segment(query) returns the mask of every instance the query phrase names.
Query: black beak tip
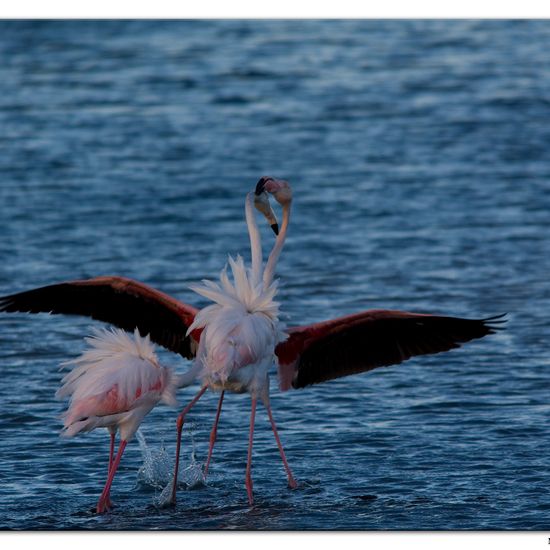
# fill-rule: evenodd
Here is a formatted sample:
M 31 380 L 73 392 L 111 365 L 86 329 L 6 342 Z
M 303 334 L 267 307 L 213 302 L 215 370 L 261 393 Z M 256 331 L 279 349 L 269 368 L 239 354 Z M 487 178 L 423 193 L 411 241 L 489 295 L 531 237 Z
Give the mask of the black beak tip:
M 278 223 L 275 223 L 270 226 L 277 237 L 279 233 L 279 228 Z

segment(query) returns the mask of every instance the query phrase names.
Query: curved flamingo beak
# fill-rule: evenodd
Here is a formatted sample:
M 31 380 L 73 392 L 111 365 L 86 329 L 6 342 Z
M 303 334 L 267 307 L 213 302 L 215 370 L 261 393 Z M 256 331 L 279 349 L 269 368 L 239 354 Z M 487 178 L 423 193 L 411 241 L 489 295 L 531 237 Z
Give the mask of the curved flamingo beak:
M 265 189 L 265 184 L 273 178 L 263 177 L 258 181 L 254 194 L 254 205 L 266 218 L 276 236 L 279 232 L 279 228 L 275 214 L 271 206 L 268 195 Z
M 262 194 L 265 190 L 265 185 L 268 181 L 273 180 L 273 178 L 265 176 L 264 176 L 259 179 L 259 180 L 256 185 L 255 191 L 255 195 L 258 196 Z

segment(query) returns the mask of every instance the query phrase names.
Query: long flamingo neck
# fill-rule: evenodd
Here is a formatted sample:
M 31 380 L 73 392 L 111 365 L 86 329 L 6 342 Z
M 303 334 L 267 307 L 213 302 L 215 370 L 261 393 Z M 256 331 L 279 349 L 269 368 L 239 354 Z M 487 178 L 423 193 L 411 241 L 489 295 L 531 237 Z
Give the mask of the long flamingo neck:
M 245 206 L 245 211 L 248 230 L 250 239 L 252 268 L 252 280 L 254 287 L 258 284 L 261 278 L 262 262 L 262 252 L 260 231 L 259 230 L 254 213 L 253 206 L 253 191 L 247 194 Z
M 283 206 L 282 221 L 280 230 L 274 246 L 269 256 L 263 276 L 264 287 L 267 288 L 273 280 L 276 265 L 285 242 L 290 216 L 290 203 Z

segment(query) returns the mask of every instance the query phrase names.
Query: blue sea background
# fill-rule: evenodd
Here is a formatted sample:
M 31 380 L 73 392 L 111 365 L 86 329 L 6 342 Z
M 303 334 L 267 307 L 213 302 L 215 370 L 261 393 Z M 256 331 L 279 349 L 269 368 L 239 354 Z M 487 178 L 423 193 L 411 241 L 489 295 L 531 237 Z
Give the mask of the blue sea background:
M 229 253 L 250 256 L 244 216 L 244 196 L 264 173 L 290 180 L 295 198 L 289 237 L 277 270 L 281 280 L 280 302 L 288 325 L 305 324 L 371 308 L 387 308 L 473 317 L 509 312 L 507 330 L 459 349 L 288 393 L 279 393 L 273 372 L 272 405 L 286 451 L 300 487 L 289 491 L 265 410 L 258 410 L 253 462 L 256 504 L 249 508 L 244 485 L 250 399 L 245 395 L 227 396 L 207 486 L 193 483 L 192 476 L 205 459 L 218 396 L 208 393 L 194 410 L 184 436 L 184 481 L 176 508 L 160 508 L 158 500 L 174 459 L 176 410 L 161 405 L 146 418 L 139 438 L 129 445 L 113 487 L 114 511 L 101 516 L 92 513 L 107 472 L 108 436 L 104 429 L 72 439 L 58 438 L 64 404 L 54 399 L 62 375 L 57 366 L 84 350 L 83 339 L 97 323 L 85 318 L 18 314 L 0 316 L 0 525 L 1 529 L 480 530 L 549 530 L 550 524 L 550 362 L 548 352 L 548 314 L 550 306 L 550 21 L 317 20 L 73 21 L 0 21 L 0 295 L 65 280 L 114 273 L 134 278 L 200 307 L 207 303 L 189 290 L 189 283 L 217 276 Z M 161 361 L 183 373 L 190 363 L 160 350 Z M 199 387 L 194 385 L 178 394 L 183 407 Z M 273 242 L 268 228 L 261 226 L 265 243 Z

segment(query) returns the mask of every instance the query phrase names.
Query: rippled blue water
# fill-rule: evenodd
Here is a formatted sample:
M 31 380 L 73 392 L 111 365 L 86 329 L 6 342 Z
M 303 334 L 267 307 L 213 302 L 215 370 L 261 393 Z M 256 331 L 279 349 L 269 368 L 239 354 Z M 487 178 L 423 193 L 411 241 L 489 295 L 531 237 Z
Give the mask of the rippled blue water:
M 466 529 L 550 529 L 550 364 L 547 345 L 550 302 L 550 155 L 550 23 L 546 21 L 244 21 L 0 22 L 0 295 L 68 279 L 115 273 L 136 278 L 194 304 L 204 305 L 186 285 L 219 272 L 229 253 L 249 254 L 242 200 L 261 174 L 287 178 L 294 185 L 295 201 L 291 232 L 278 269 L 282 284 L 280 296 L 289 324 L 303 324 L 365 309 L 384 307 L 476 317 L 509 311 L 508 330 L 455 351 L 289 393 L 272 392 L 273 409 L 300 489 L 289 491 L 264 410 L 259 411 L 254 453 L 255 506 L 248 507 L 244 485 L 249 406 L 248 396 L 230 396 L 226 401 L 208 487 L 180 491 L 176 509 L 156 508 L 157 481 L 173 456 L 175 411 L 161 406 L 147 417 L 142 429 L 157 473 L 142 475 L 143 455 L 136 440 L 129 446 L 112 490 L 117 509 L 101 517 L 91 512 L 104 481 L 109 438 L 103 431 L 68 440 L 58 438 L 63 405 L 53 398 L 61 378 L 57 364 L 78 354 L 93 322 L 81 318 L 11 315 L 0 317 L 0 527 L 11 529 Z M 197 462 L 204 461 L 217 398 L 208 394 L 195 410 L 186 437 L 186 467 L 191 461 L 191 435 Z M 162 361 L 183 371 L 187 362 L 162 351 Z M 181 391 L 180 400 L 184 405 L 197 388 Z

